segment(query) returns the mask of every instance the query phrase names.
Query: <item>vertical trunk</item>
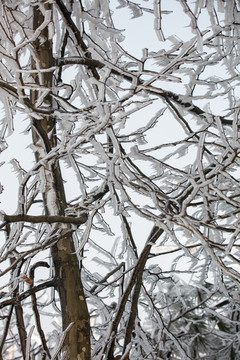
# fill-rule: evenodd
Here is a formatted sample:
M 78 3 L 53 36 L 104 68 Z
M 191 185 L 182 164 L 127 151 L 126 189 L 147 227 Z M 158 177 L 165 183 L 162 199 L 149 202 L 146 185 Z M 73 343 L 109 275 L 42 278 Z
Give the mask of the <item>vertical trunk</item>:
M 74 324 L 65 340 L 64 349 L 68 354 L 67 359 L 76 360 L 90 360 L 90 331 L 89 316 L 81 279 L 79 267 L 79 262 L 75 253 L 74 243 L 71 234 L 64 237 L 57 244 L 52 247 L 51 251 L 57 282 L 57 289 L 60 299 L 62 314 L 62 319 L 63 331 L 72 321 Z M 41 169 L 42 174 L 45 178 L 45 187 L 43 196 L 45 211 L 46 215 L 63 215 L 66 204 L 64 188 L 59 164 L 56 163 L 52 165 L 48 164 Z M 33 138 L 33 142 L 37 149 L 36 154 L 36 160 L 40 159 L 56 145 L 55 125 L 55 119 L 50 116 L 45 116 L 40 120 L 32 119 Z M 54 60 L 52 54 L 52 42 L 48 38 L 48 32 L 47 27 L 41 33 L 42 39 L 34 42 L 34 48 L 37 58 L 38 66 L 43 69 L 51 68 L 54 64 Z M 36 83 L 48 88 L 52 87 L 53 76 L 52 72 L 42 72 L 41 80 L 39 74 L 33 75 Z M 35 6 L 33 12 L 33 28 L 36 29 L 43 22 L 44 18 L 39 8 Z M 39 95 L 38 91 L 32 91 L 31 96 L 32 105 L 34 105 Z M 42 105 L 51 107 L 51 96 L 46 96 Z M 52 5 L 41 3 L 50 11 Z M 37 68 L 35 59 L 32 62 L 33 69 Z

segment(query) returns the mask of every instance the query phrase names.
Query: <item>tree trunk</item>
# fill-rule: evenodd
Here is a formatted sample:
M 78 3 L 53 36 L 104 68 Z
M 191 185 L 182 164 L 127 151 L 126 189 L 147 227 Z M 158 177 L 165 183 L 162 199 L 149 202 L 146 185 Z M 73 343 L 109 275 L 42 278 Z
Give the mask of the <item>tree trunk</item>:
M 76 255 L 73 240 L 71 235 L 67 235 L 50 248 L 55 271 L 55 276 L 57 280 L 57 290 L 59 294 L 62 314 L 62 321 L 63 331 L 72 321 L 74 324 L 65 340 L 63 350 L 68 352 L 67 359 L 76 360 L 86 360 L 90 359 L 90 329 L 89 316 L 81 278 L 79 261 Z M 45 180 L 43 195 L 44 206 L 46 215 L 64 215 L 64 210 L 66 207 L 66 201 L 64 188 L 59 163 L 47 164 L 40 169 Z M 56 121 L 52 116 L 46 115 L 40 120 L 32 119 L 32 125 L 33 143 L 37 149 L 35 153 L 37 162 L 42 158 L 55 146 L 57 141 L 55 131 Z M 48 28 L 46 27 L 41 31 L 42 42 L 39 41 L 39 37 L 33 44 L 36 58 L 33 58 L 32 63 L 33 70 L 38 68 L 45 69 L 51 68 L 55 64 L 52 52 L 52 41 L 48 39 Z M 48 89 L 52 87 L 53 77 L 53 72 L 43 72 L 40 78 L 39 72 L 33 74 L 36 84 Z M 33 29 L 36 30 L 43 23 L 44 17 L 39 8 L 35 6 L 33 12 Z M 51 95 L 47 95 L 40 106 L 50 109 L 52 105 Z M 39 96 L 39 91 L 31 91 L 31 101 L 33 107 Z M 48 10 L 52 10 L 52 5 L 41 3 Z

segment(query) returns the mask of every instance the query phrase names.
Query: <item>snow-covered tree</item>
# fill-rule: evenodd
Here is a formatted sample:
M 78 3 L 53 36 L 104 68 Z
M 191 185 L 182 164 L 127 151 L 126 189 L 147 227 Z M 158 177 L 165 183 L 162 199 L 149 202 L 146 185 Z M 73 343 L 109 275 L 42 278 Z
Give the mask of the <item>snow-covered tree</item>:
M 127 359 L 235 359 L 239 357 L 240 247 L 240 143 L 239 138 L 240 0 L 172 0 L 168 1 L 90 0 L 2 0 L 0 4 L 0 50 L 1 150 L 0 200 L 2 204 L 1 218 L 0 329 L 0 359 L 102 360 Z

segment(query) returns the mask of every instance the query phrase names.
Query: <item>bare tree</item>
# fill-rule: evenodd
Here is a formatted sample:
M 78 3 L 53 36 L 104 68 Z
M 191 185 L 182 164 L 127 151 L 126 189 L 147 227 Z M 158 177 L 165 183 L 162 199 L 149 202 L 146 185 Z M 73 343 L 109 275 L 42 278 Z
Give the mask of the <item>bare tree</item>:
M 15 199 L 4 173 L 8 164 L 2 164 L 1 196 L 15 205 L 14 215 L 3 209 L 1 213 L 1 297 L 0 301 L 1 319 L 0 359 L 34 359 L 107 360 L 122 359 L 236 359 L 239 355 L 240 316 L 239 311 L 239 245 L 240 179 L 239 166 L 239 77 L 240 5 L 238 0 L 182 0 L 143 2 L 123 0 L 3 0 L 0 5 L 0 99 L 2 104 L 1 151 L 6 154 L 18 179 L 18 195 Z M 124 17 L 130 12 L 132 19 L 149 33 L 149 44 L 140 58 L 127 49 L 123 31 L 113 23 L 123 18 L 122 28 L 130 22 Z M 28 148 L 12 156 L 15 144 L 26 141 Z M 151 49 L 153 36 L 159 41 L 159 50 Z M 25 129 L 21 135 L 16 129 L 20 122 Z M 188 275 L 188 284 L 182 280 Z

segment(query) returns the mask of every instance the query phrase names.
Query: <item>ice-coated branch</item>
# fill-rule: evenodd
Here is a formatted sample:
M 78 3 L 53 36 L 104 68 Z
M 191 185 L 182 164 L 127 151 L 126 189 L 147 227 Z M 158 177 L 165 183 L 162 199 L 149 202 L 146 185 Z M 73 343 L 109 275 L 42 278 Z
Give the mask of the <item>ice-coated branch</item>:
M 46 281 L 44 283 L 37 285 L 19 294 L 12 298 L 7 300 L 3 300 L 0 304 L 0 309 L 1 309 L 12 304 L 16 304 L 15 303 L 23 300 L 30 296 L 34 293 L 41 291 L 48 288 L 53 287 L 56 285 L 56 280 L 54 279 Z
M 139 77 L 137 87 L 138 91 L 142 89 L 154 95 L 158 96 L 162 98 L 171 105 L 170 101 L 172 101 L 183 108 L 190 113 L 194 114 L 195 116 L 204 117 L 207 115 L 206 111 L 201 108 L 195 104 L 189 99 L 187 100 L 182 96 L 169 90 L 167 90 L 148 84 L 146 85 L 144 81 Z M 123 79 L 132 83 L 134 78 L 136 77 L 136 72 L 127 72 L 113 64 L 108 61 L 98 61 L 100 60 L 84 57 L 73 56 L 69 57 L 60 58 L 56 59 L 56 63 L 58 66 L 71 65 L 82 65 L 86 66 L 90 68 L 98 68 L 100 69 L 106 66 L 110 68 L 112 74 L 117 75 L 123 77 Z M 232 120 L 224 118 L 223 116 L 219 118 L 223 124 L 231 126 Z
M 51 357 L 45 334 L 42 327 L 40 315 L 37 302 L 37 297 L 35 292 L 34 291 L 31 295 L 32 303 L 32 307 L 35 318 L 36 325 L 41 341 L 44 350 L 50 359 L 50 357 Z M 50 268 L 50 265 L 45 262 L 41 261 L 36 263 L 31 267 L 29 276 L 30 282 L 30 289 L 33 288 L 34 282 L 34 275 L 36 268 L 41 267 Z
M 111 325 L 111 334 L 114 335 L 111 341 L 105 344 L 108 349 L 108 356 L 110 359 L 113 355 L 115 339 L 115 335 L 127 302 L 130 294 L 136 283 L 137 278 L 138 278 L 140 273 L 142 273 L 152 246 L 163 233 L 163 229 L 155 225 L 152 229 L 147 241 L 147 244 L 143 250 L 138 260 L 128 285 L 124 292 L 124 294 L 117 310 L 117 313 Z
M 12 303 L 8 313 L 6 317 L 6 320 L 4 328 L 2 332 L 0 346 L 0 356 L 1 358 L 2 351 L 5 344 L 6 339 L 9 331 L 9 327 L 11 322 L 13 311 L 15 306 L 14 303 Z

